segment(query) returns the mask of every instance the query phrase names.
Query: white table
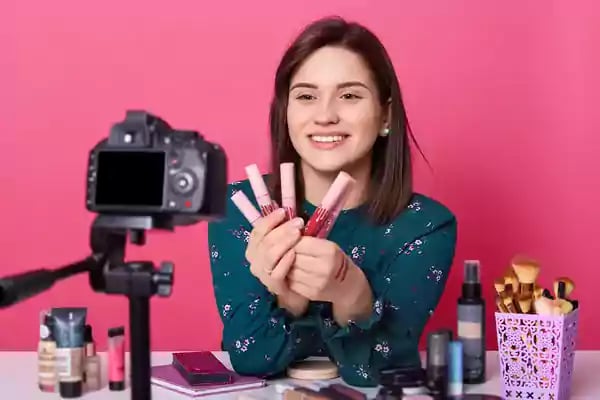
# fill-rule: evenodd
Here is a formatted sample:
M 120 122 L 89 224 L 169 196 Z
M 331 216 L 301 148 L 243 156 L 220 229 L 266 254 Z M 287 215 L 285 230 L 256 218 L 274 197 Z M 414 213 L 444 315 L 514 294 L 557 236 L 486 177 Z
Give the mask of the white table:
M 45 400 L 60 399 L 59 393 L 42 393 L 37 386 L 37 354 L 33 352 L 0 352 L 0 387 L 2 399 L 27 400 Z M 600 400 L 600 379 L 597 374 L 600 369 L 600 351 L 578 351 L 575 360 L 575 370 L 571 400 Z M 497 352 L 489 351 L 487 357 L 488 381 L 484 384 L 464 387 L 467 393 L 478 393 L 493 394 L 502 396 Z M 118 392 L 112 392 L 108 390 L 106 372 L 106 354 L 100 353 L 102 361 L 102 381 L 103 389 L 96 392 L 85 393 L 82 398 L 86 400 L 101 400 L 114 399 L 129 400 L 131 395 L 129 387 L 124 391 Z M 258 399 L 277 399 L 274 383 L 287 381 L 286 380 L 270 381 L 268 386 L 243 392 L 220 394 L 198 398 L 201 399 L 208 398 L 216 400 L 235 400 L 242 393 L 251 394 Z M 152 390 L 153 400 L 183 400 L 191 398 L 153 385 Z M 152 365 L 171 363 L 171 352 L 153 352 L 152 357 Z M 223 352 L 214 352 L 226 366 L 231 367 L 227 353 Z M 361 388 L 372 399 L 377 392 L 377 388 Z M 339 378 L 335 381 L 341 382 Z M 129 366 L 127 361 L 127 370 Z

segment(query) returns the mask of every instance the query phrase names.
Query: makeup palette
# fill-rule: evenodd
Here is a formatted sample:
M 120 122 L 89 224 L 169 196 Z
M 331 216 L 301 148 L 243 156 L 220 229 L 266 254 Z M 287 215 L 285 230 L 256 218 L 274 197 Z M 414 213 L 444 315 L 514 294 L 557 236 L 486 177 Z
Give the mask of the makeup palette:
M 327 238 L 344 206 L 348 195 L 356 181 L 347 173 L 342 171 L 338 175 L 326 193 L 321 203 L 307 222 L 303 234 L 307 236 L 322 238 Z M 272 199 L 259 168 L 255 163 L 245 168 L 254 196 L 259 207 L 259 211 L 242 191 L 235 192 L 231 197 L 232 201 L 248 221 L 253 225 L 261 218 L 271 213 L 279 207 Z M 295 177 L 295 168 L 293 163 L 282 163 L 280 167 L 281 185 L 281 207 L 285 209 L 287 221 L 297 217 L 296 202 Z
M 511 265 L 507 270 L 502 278 L 496 279 L 494 283 L 497 311 L 504 313 L 533 314 L 551 316 L 565 315 L 578 308 L 578 301 L 571 296 L 575 288 L 574 282 L 569 277 L 560 277 L 555 279 L 553 285 L 553 297 L 551 291 L 538 285 L 540 270 L 539 262 L 530 258 L 522 256 L 515 256 L 511 261 Z

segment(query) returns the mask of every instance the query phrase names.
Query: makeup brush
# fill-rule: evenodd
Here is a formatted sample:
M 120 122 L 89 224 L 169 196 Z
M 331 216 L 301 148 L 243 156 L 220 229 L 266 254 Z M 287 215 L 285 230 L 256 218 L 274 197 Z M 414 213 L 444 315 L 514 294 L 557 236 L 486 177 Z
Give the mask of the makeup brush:
M 519 292 L 520 287 L 519 282 L 517 277 L 514 273 L 505 274 L 504 278 L 505 288 L 506 293 L 512 296 L 514 294 Z
M 553 286 L 555 297 L 558 299 L 568 299 L 575 287 L 574 282 L 570 278 L 566 277 L 560 277 L 555 280 Z
M 518 279 L 520 287 L 519 292 L 524 296 L 532 297 L 535 283 L 539 274 L 540 267 L 538 263 L 534 260 L 526 258 L 522 256 L 513 257 L 512 263 L 513 269 Z
M 559 309 L 561 314 L 563 315 L 567 314 L 572 311 L 573 311 L 574 307 L 571 301 L 564 299 L 557 299 L 553 302 L 555 302 L 555 306 Z
M 518 310 L 514 302 L 512 297 L 507 295 L 505 292 L 504 294 L 500 296 L 505 307 L 509 313 L 518 313 Z
M 537 299 L 536 299 L 534 303 L 534 306 L 536 314 L 540 315 L 549 316 L 554 315 L 554 310 L 553 312 L 554 307 L 553 300 L 551 300 L 545 297 L 541 297 Z
M 505 290 L 505 283 L 504 279 L 495 279 L 494 282 L 494 286 L 496 291 L 498 295 L 501 295 Z
M 496 301 L 497 310 L 500 312 L 505 313 L 509 313 L 508 309 L 507 308 L 504 304 L 503 300 L 501 296 L 497 296 Z
M 529 314 L 531 312 L 532 304 L 532 298 L 528 296 L 524 296 L 520 295 L 518 299 L 519 311 L 520 312 L 525 314 Z

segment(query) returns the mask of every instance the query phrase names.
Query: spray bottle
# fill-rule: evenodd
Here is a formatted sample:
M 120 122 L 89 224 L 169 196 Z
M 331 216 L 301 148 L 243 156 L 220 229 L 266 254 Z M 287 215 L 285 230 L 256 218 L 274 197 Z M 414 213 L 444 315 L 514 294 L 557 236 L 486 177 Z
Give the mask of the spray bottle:
M 486 334 L 485 317 L 485 302 L 481 294 L 480 269 L 480 262 L 477 260 L 468 260 L 464 262 L 464 277 L 462 287 L 462 294 L 458 301 L 458 315 L 457 336 L 458 340 L 462 342 L 463 352 L 463 379 L 465 384 L 477 384 L 485 382 L 486 376 L 486 357 L 485 338 Z

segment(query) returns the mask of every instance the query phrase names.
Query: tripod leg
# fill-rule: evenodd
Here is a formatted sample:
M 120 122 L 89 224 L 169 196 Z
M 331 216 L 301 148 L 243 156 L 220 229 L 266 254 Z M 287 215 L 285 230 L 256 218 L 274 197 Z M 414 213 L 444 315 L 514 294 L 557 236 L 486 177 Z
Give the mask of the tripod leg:
M 150 297 L 137 297 L 130 295 L 129 300 L 130 338 L 131 350 L 131 400 L 151 400 L 151 385 L 150 381 L 151 375 L 150 348 L 149 298 Z

